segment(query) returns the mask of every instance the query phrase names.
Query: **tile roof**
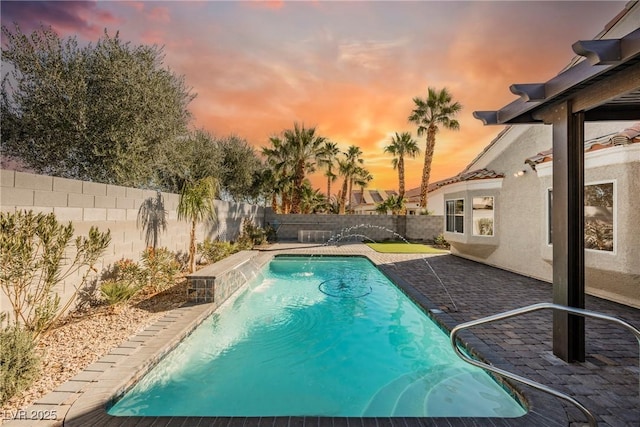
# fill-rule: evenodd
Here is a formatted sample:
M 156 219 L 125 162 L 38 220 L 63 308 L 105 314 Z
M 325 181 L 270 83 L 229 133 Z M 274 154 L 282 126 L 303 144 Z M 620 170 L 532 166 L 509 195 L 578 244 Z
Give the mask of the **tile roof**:
M 444 186 L 455 183 L 462 182 L 486 179 L 503 178 L 505 174 L 484 168 L 471 171 L 464 171 L 455 176 L 438 181 L 429 184 L 428 188 L 428 192 L 434 191 Z M 420 187 L 408 190 L 405 194 L 405 197 L 410 201 L 419 198 L 420 194 Z
M 620 132 L 589 140 L 584 142 L 584 151 L 585 153 L 616 146 L 623 145 L 627 145 L 635 143 L 640 143 L 640 122 L 639 122 Z M 552 160 L 553 156 L 552 149 L 548 149 L 526 159 L 525 163 L 529 165 L 533 168 L 538 164 L 547 162 Z

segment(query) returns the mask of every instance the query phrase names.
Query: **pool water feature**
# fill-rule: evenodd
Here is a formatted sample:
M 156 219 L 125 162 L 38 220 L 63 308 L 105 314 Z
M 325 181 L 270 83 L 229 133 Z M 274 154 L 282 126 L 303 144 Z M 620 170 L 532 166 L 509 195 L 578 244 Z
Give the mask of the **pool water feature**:
M 454 354 L 444 333 L 365 257 L 315 257 L 281 256 L 273 259 L 253 281 L 234 300 L 224 304 L 107 411 L 113 416 L 304 416 L 391 417 L 520 417 L 526 412 L 509 394 L 480 369 L 467 365 Z

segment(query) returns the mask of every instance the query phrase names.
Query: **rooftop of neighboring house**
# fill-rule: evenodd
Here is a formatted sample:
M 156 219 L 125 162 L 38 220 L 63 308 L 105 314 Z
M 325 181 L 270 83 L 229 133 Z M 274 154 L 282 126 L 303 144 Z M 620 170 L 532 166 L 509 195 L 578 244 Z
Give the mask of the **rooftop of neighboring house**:
M 368 189 L 364 189 L 364 191 L 358 190 L 353 190 L 351 198 L 351 206 L 369 205 L 374 206 L 384 201 L 392 195 L 397 196 L 398 194 L 396 190 L 386 190 Z

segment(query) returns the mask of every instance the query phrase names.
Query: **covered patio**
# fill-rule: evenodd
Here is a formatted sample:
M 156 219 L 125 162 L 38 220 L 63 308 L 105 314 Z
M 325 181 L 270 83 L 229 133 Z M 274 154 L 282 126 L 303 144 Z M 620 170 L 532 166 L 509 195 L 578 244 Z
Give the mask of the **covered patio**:
M 575 53 L 585 59 L 544 83 L 513 84 L 509 89 L 520 98 L 496 111 L 474 111 L 475 117 L 490 125 L 546 124 L 553 126 L 553 187 L 554 201 L 552 221 L 553 235 L 553 302 L 560 305 L 585 309 L 584 213 L 584 124 L 590 121 L 616 121 L 640 119 L 640 28 L 621 38 L 578 41 L 572 46 Z M 562 312 L 555 312 L 553 326 L 553 354 L 568 362 L 585 362 L 585 318 Z

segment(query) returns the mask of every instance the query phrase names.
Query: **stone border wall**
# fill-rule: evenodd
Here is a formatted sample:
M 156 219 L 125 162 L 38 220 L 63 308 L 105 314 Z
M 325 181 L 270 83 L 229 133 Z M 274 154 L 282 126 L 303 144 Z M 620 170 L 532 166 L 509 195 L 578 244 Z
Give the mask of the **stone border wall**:
M 324 240 L 327 230 L 334 238 L 338 234 L 352 234 L 351 240 L 364 240 L 371 239 L 377 241 L 392 240 L 397 239 L 393 232 L 409 240 L 431 241 L 435 237 L 442 233 L 444 229 L 444 216 L 410 215 L 406 216 L 390 215 L 336 215 L 314 214 L 290 214 L 286 215 L 274 214 L 271 209 L 267 209 L 265 224 L 273 227 L 277 232 L 278 239 L 284 241 L 297 241 L 300 235 L 322 235 Z M 315 239 L 309 239 L 318 243 L 322 243 Z M 306 231 L 313 231 L 316 233 L 306 233 Z

